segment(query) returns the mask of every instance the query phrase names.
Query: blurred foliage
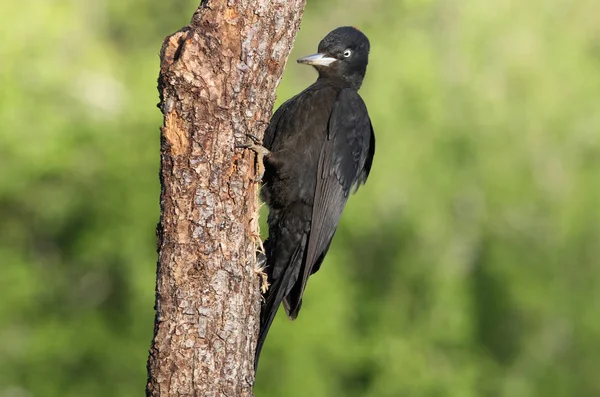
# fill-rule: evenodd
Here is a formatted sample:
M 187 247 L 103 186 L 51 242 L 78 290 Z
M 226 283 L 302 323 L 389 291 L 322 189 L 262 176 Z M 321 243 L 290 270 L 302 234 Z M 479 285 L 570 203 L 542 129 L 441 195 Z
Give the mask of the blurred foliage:
M 372 40 L 371 62 L 362 93 L 377 131 L 377 153 L 370 182 L 350 201 L 324 267 L 309 283 L 302 314 L 293 324 L 280 314 L 265 345 L 256 385 L 256 396 L 427 396 L 549 396 L 600 396 L 600 335 L 600 4 L 597 0 L 555 1 L 362 0 L 310 2 L 279 93 L 278 104 L 312 82 L 315 72 L 292 61 L 298 56 L 313 52 L 322 36 L 339 25 L 358 25 Z M 0 397 L 134 396 L 144 394 L 147 352 L 152 334 L 156 248 L 154 228 L 158 218 L 158 128 L 161 122 L 156 87 L 161 39 L 186 24 L 199 0 L 153 1 L 27 0 L 0 4 L 0 260 Z

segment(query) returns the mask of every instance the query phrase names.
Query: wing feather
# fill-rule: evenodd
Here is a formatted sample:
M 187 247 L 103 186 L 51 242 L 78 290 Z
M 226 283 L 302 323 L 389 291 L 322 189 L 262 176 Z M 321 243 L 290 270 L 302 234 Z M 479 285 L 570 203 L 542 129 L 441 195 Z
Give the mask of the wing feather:
M 301 305 L 301 299 L 309 276 L 318 270 L 335 232 L 352 187 L 365 182 L 370 170 L 375 149 L 374 134 L 365 104 L 355 90 L 343 89 L 338 96 L 329 120 L 328 132 L 319 157 L 310 233 L 306 254 L 300 279 L 297 286 L 286 300 L 286 309 L 290 318 L 295 318 Z

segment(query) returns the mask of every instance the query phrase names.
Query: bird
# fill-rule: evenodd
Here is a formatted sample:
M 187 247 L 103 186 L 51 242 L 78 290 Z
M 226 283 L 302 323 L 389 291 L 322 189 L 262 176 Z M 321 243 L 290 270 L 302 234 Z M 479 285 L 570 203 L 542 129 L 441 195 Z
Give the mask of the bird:
M 255 371 L 266 337 L 281 303 L 290 319 L 296 319 L 301 308 L 303 295 L 309 277 L 318 271 L 330 246 L 350 193 L 366 182 L 372 166 L 375 150 L 375 136 L 366 105 L 358 93 L 366 73 L 371 42 L 358 28 L 343 26 L 332 31 L 318 44 L 318 53 L 298 59 L 298 63 L 313 66 L 319 74 L 317 80 L 297 95 L 286 101 L 275 111 L 265 131 L 262 142 L 256 137 L 248 134 L 249 142 L 237 146 L 257 152 L 257 179 L 263 183 L 260 192 L 261 199 L 269 206 L 268 224 L 269 234 L 264 243 L 264 254 L 259 260 L 267 275 L 269 287 L 264 294 L 261 306 L 259 335 L 255 352 Z

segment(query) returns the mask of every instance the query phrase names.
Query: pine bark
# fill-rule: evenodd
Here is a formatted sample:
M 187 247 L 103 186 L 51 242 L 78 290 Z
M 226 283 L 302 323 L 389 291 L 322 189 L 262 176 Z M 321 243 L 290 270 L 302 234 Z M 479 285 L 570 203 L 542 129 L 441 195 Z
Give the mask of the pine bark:
M 158 254 L 154 336 L 149 354 L 147 396 L 251 396 L 254 379 L 253 364 L 260 306 L 259 279 L 255 270 L 255 252 L 258 242 L 258 185 L 253 182 L 255 154 L 234 147 L 246 141 L 245 134 L 250 133 L 260 137 L 270 117 L 277 87 L 299 26 L 305 0 L 202 0 L 190 24 L 165 39 L 161 52 L 161 66 L 159 80 L 160 108 L 164 116 L 164 124 L 161 130 L 161 217 L 157 228 Z

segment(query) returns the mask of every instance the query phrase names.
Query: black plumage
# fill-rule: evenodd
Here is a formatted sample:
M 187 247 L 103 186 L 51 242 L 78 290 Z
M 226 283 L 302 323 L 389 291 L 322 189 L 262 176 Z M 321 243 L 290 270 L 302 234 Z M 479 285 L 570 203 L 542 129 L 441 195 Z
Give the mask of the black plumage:
M 274 114 L 266 131 L 262 145 L 243 145 L 257 151 L 264 159 L 264 172 L 261 196 L 269 208 L 269 238 L 265 241 L 266 269 L 270 285 L 261 308 L 260 331 L 255 360 L 256 365 L 268 331 L 282 301 L 289 318 L 296 319 L 302 304 L 302 297 L 309 276 L 318 271 L 328 250 L 350 192 L 366 181 L 371 168 L 375 147 L 373 130 L 366 106 L 357 92 L 362 83 L 366 70 L 370 45 L 366 35 L 352 27 L 341 27 L 331 32 L 319 43 L 318 54 L 299 59 L 299 63 L 313 65 L 320 74 L 316 82 L 280 106 Z

